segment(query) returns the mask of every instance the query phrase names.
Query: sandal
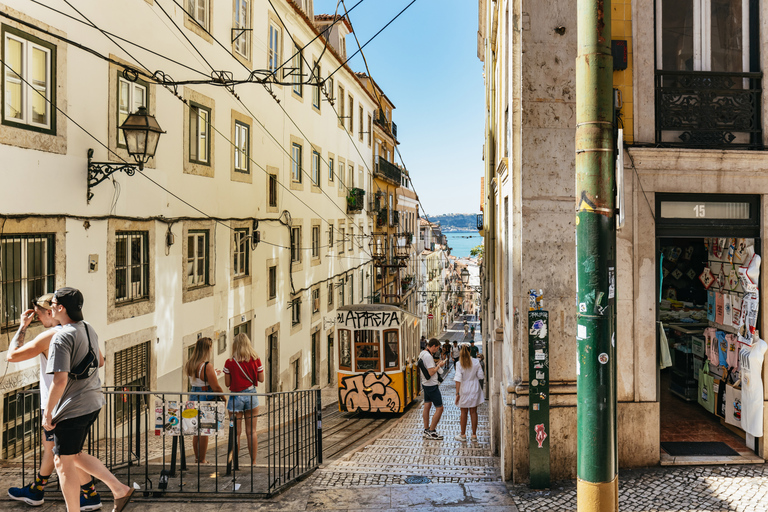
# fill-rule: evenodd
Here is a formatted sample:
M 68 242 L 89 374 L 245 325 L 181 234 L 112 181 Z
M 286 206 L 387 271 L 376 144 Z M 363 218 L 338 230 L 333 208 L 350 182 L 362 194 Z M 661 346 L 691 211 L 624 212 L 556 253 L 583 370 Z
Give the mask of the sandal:
M 119 498 L 115 498 L 114 503 L 114 507 L 112 512 L 121 512 L 127 505 L 130 501 L 133 494 L 135 490 L 132 486 L 128 493 L 123 497 Z

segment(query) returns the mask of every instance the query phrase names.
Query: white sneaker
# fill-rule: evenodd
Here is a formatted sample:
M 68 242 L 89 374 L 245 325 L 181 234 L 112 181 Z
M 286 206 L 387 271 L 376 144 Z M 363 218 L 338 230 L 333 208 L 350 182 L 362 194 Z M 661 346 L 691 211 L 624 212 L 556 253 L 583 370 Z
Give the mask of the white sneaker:
M 472 442 L 478 442 L 478 437 L 476 435 L 472 435 L 470 439 L 471 439 Z
M 467 437 L 464 435 L 456 435 L 454 439 L 460 442 L 465 442 L 467 441 Z

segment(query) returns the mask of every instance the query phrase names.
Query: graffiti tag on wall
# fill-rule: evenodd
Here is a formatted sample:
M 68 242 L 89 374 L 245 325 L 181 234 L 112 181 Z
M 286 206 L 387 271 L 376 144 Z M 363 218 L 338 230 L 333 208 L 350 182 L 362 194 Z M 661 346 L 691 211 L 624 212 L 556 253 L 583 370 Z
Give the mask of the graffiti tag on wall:
M 397 312 L 382 312 L 360 311 L 342 311 L 337 313 L 337 324 L 341 324 L 356 329 L 370 327 L 391 327 L 400 325 L 400 318 Z
M 347 411 L 358 410 L 368 412 L 385 411 L 396 412 L 400 411 L 400 398 L 396 390 L 388 386 L 393 381 L 385 372 L 377 376 L 374 371 L 369 371 L 363 374 L 344 377 L 341 381 L 341 386 L 339 390 L 339 399 L 344 405 Z

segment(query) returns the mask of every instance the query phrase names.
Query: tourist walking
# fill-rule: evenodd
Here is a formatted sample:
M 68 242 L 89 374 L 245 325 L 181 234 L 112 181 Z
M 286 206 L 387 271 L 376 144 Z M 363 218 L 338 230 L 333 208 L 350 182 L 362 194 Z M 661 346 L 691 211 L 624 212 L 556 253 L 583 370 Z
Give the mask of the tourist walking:
M 238 457 L 238 450 L 240 435 L 242 431 L 241 420 L 245 420 L 246 439 L 252 465 L 255 464 L 257 452 L 257 431 L 256 427 L 259 404 L 257 393 L 257 386 L 259 382 L 264 382 L 264 368 L 247 335 L 240 332 L 234 339 L 232 347 L 232 357 L 225 362 L 224 371 L 226 385 L 232 393 L 254 393 L 250 395 L 231 396 L 227 406 L 230 416 L 230 420 L 234 421 L 235 431 L 234 457 Z
M 467 441 L 466 431 L 468 415 L 471 419 L 472 423 L 472 432 L 471 441 L 478 441 L 477 434 L 478 422 L 477 407 L 484 402 L 484 397 L 480 383 L 484 376 L 480 363 L 477 359 L 470 357 L 470 348 L 466 345 L 462 345 L 459 362 L 456 366 L 454 379 L 456 387 L 456 394 L 455 403 L 460 409 L 460 425 L 461 433 L 454 438 L 462 443 Z
M 443 436 L 437 433 L 436 428 L 442 415 L 443 409 L 443 403 L 441 394 L 438 385 L 438 372 L 441 372 L 446 363 L 445 359 L 435 363 L 434 355 L 440 350 L 440 342 L 435 337 L 429 340 L 425 350 L 420 353 L 419 357 L 418 366 L 420 370 L 420 378 L 424 396 L 423 420 L 424 428 L 424 438 L 432 440 L 442 440 Z M 433 404 L 435 408 L 435 412 L 430 423 L 430 414 Z
M 8 362 L 17 363 L 39 356 L 40 366 L 40 394 L 41 416 L 44 416 L 53 375 L 47 374 L 48 354 L 50 343 L 54 335 L 61 327 L 58 321 L 53 318 L 51 302 L 54 294 L 48 293 L 33 301 L 33 309 L 26 310 L 20 317 L 19 328 L 10 345 L 6 358 Z M 39 471 L 34 482 L 24 488 L 10 488 L 7 493 L 12 499 L 24 502 L 31 506 L 38 506 L 44 504 L 44 489 L 54 469 L 53 440 L 53 432 L 43 430 L 41 440 L 43 447 Z M 100 496 L 96 491 L 91 476 L 78 469 L 78 478 L 82 491 L 80 495 L 80 511 L 96 510 L 102 507 Z M 46 330 L 39 334 L 30 342 L 24 343 L 27 329 L 36 316 Z
M 114 498 L 113 512 L 121 512 L 130 501 L 134 488 L 122 484 L 105 466 L 98 458 L 82 452 L 85 440 L 91 426 L 99 415 L 103 404 L 103 398 L 98 370 L 104 361 L 98 345 L 98 336 L 91 326 L 84 322 L 82 311 L 83 297 L 80 291 L 74 288 L 65 287 L 56 291 L 51 301 L 53 318 L 63 326 L 54 335 L 50 343 L 46 373 L 53 375 L 43 419 L 43 428 L 54 433 L 54 464 L 58 474 L 63 495 L 69 512 L 80 510 L 80 497 L 82 493 L 78 479 L 78 469 L 104 482 L 110 489 Z
M 454 369 L 460 357 L 460 348 L 458 345 L 458 341 L 454 340 L 453 345 L 451 349 L 451 358 L 453 361 Z
M 224 389 L 218 384 L 217 376 L 220 371 L 215 369 L 209 361 L 213 355 L 212 350 L 213 346 L 211 338 L 204 337 L 197 340 L 192 355 L 185 365 L 185 372 L 189 379 L 191 393 L 217 392 L 222 394 Z M 192 439 L 195 463 L 207 464 L 206 456 L 208 444 L 208 436 L 193 435 Z M 192 401 L 215 401 L 217 395 L 193 394 L 188 398 Z

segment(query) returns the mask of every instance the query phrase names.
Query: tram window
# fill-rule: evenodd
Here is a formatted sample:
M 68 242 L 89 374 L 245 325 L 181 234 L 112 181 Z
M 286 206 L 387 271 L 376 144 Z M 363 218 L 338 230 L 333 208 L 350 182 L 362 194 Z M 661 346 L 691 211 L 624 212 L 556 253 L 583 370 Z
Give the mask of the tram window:
M 351 370 L 351 340 L 350 331 L 345 329 L 339 329 L 339 369 Z
M 380 332 L 377 330 L 357 330 L 355 333 L 355 359 L 356 371 L 379 370 L 380 356 L 379 348 L 380 344 Z
M 389 330 L 384 332 L 384 344 L 385 366 L 386 369 L 397 368 L 399 363 L 398 352 L 398 330 Z

